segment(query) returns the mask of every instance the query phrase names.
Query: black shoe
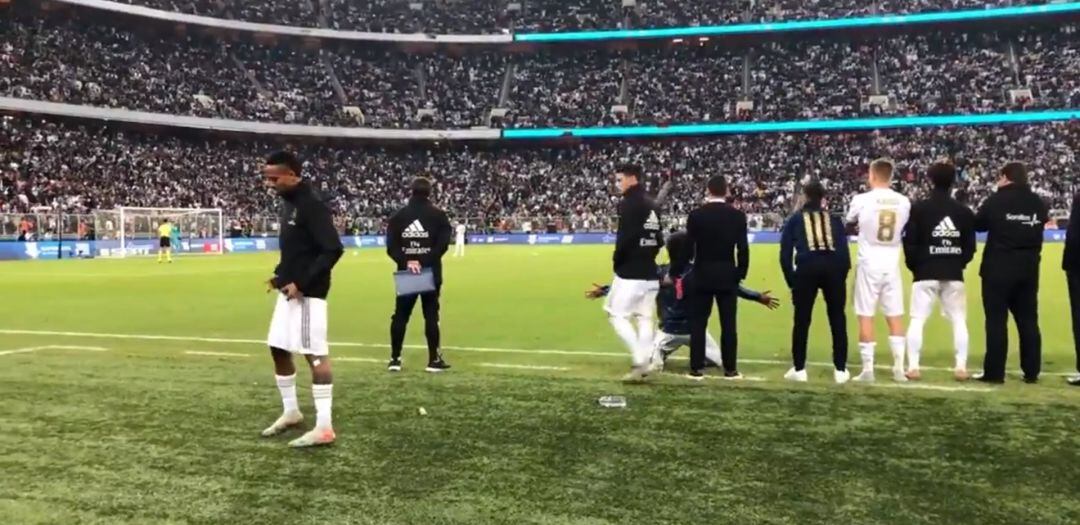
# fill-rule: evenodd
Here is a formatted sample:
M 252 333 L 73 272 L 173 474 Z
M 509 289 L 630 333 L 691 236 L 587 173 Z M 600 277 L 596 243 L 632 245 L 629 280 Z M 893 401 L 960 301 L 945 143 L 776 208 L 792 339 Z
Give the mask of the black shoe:
M 1004 384 L 1005 382 L 1004 378 L 992 378 L 985 375 L 985 373 L 979 373 L 972 376 L 972 380 L 984 383 L 991 384 Z
M 693 369 L 687 373 L 685 377 L 692 380 L 697 381 L 703 380 L 705 377 L 704 370 L 697 370 Z
M 724 379 L 729 380 L 742 380 L 744 377 L 736 370 L 725 370 L 724 375 Z
M 1067 379 L 1067 383 L 1072 386 L 1080 386 L 1080 375 L 1078 375 L 1071 378 Z
M 1023 379 L 1024 382 L 1028 384 L 1034 384 L 1038 383 L 1038 378 L 1037 376 L 1033 377 L 1025 376 Z
M 402 369 L 402 360 L 399 358 L 392 358 L 389 363 L 387 369 L 390 372 L 400 372 Z
M 430 373 L 440 373 L 449 370 L 451 366 L 441 359 L 429 362 L 425 370 Z

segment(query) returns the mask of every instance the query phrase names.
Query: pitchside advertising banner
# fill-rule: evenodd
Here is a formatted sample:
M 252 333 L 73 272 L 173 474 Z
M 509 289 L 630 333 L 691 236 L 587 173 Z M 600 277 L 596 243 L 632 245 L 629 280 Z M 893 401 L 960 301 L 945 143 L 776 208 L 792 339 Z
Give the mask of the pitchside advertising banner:
M 100 257 L 120 257 L 123 253 L 118 240 L 89 241 L 0 242 L 0 260 L 91 258 Z M 467 236 L 467 243 L 475 245 L 582 245 L 613 244 L 616 238 L 612 233 L 546 234 L 508 233 L 504 234 L 473 234 Z M 278 238 L 233 238 L 224 240 L 224 253 L 234 253 L 276 251 L 278 247 Z M 217 238 L 182 240 L 180 246 L 174 248 L 174 252 L 180 254 L 211 254 L 220 252 Z M 155 255 L 158 250 L 158 240 L 129 240 L 123 249 L 127 256 L 144 256 Z M 350 236 L 341 238 L 346 248 L 385 248 L 385 238 L 381 236 Z M 749 242 L 755 244 L 775 244 L 780 242 L 780 232 L 758 232 L 747 235 Z M 1065 230 L 1050 230 L 1045 232 L 1045 241 L 1050 242 L 1063 242 L 1065 237 Z M 979 234 L 979 241 L 985 241 L 985 235 Z

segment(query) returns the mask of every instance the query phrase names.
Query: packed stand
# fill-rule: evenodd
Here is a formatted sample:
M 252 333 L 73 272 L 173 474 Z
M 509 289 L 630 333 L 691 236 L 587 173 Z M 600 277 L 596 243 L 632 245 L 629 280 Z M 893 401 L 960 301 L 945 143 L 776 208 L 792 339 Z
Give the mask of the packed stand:
M 331 83 L 330 73 L 323 63 L 319 51 L 305 51 L 282 47 L 265 47 L 235 43 L 231 50 L 246 70 L 253 73 L 253 80 L 262 91 L 261 96 L 248 107 L 255 112 L 252 116 L 254 120 L 315 125 L 347 125 L 341 114 L 342 101 L 337 98 Z
M 808 40 L 762 44 L 742 50 L 693 41 L 669 48 L 635 51 L 576 50 L 512 56 L 494 51 L 461 55 L 414 55 L 366 47 L 323 51 L 162 37 L 89 24 L 2 17 L 0 25 L 0 95 L 184 115 L 302 124 L 386 128 L 464 128 L 484 124 L 492 107 L 499 107 L 504 77 L 512 64 L 513 73 L 506 103 L 510 126 L 589 126 L 628 123 L 657 124 L 744 120 L 770 121 L 882 114 L 943 114 L 1077 107 L 1080 96 L 1080 44 L 1075 25 L 1024 31 L 1012 36 L 996 32 L 906 35 L 874 40 Z M 736 110 L 740 100 L 753 102 L 753 111 Z M 1035 100 L 1016 95 L 1018 87 L 1030 89 Z M 434 109 L 434 117 L 420 119 L 421 109 Z M 880 95 L 885 103 L 868 104 L 872 95 Z M 613 106 L 626 106 L 627 113 L 612 112 Z
M 911 13 L 974 9 L 1048 3 L 1048 0 L 703 0 L 691 2 L 672 0 L 644 0 L 635 8 L 624 8 L 621 0 L 465 0 L 457 1 L 413 0 L 121 0 L 127 3 L 171 11 L 255 22 L 308 27 L 329 27 L 333 29 L 396 33 L 473 34 L 500 33 L 510 31 L 539 32 L 601 29 L 722 25 L 742 22 L 796 20 L 867 16 L 882 13 Z M 510 3 L 519 3 L 523 8 L 518 12 L 506 10 Z M 422 10 L 413 10 L 410 3 L 422 3 Z
M 724 121 L 735 117 L 735 102 L 746 95 L 743 91 L 743 74 L 745 54 L 735 53 L 712 47 L 691 45 L 668 52 L 646 52 L 632 58 L 628 89 L 632 96 L 631 110 L 633 123 L 650 123 Z
M 869 161 L 884 155 L 897 161 L 898 188 L 916 199 L 927 191 L 918 174 L 929 164 L 943 158 L 953 160 L 961 174 L 960 198 L 975 207 L 993 191 L 997 170 L 1008 160 L 1022 159 L 1032 168 L 1034 188 L 1057 210 L 1067 209 L 1080 176 L 1080 122 L 1032 126 L 945 128 L 863 133 L 726 136 L 662 142 L 603 142 L 556 148 L 492 150 L 445 150 L 308 147 L 298 150 L 309 174 L 332 207 L 342 231 L 378 232 L 387 216 L 407 199 L 408 181 L 419 175 L 431 176 L 438 184 L 438 200 L 454 218 L 469 218 L 474 226 L 499 231 L 556 224 L 556 230 L 608 230 L 617 198 L 612 175 L 616 165 L 627 162 L 640 163 L 648 175 L 648 189 L 655 194 L 665 179 L 675 181 L 664 208 L 674 224 L 701 200 L 703 185 L 710 175 L 723 174 L 731 179 L 733 203 L 753 216 L 761 227 L 775 227 L 779 218 L 793 207 L 797 180 L 818 179 L 826 183 L 834 207 L 841 210 L 849 198 L 863 189 Z M 36 208 L 77 212 L 128 206 L 224 208 L 226 216 L 250 223 L 271 224 L 278 202 L 260 186 L 259 172 L 263 155 L 278 145 L 183 139 L 7 117 L 0 124 L 0 213 L 24 213 Z
M 425 106 L 436 110 L 436 128 L 466 128 L 484 124 L 491 108 L 497 107 L 507 69 L 507 55 L 496 53 L 484 53 L 455 57 L 445 56 L 425 57 L 421 63 L 426 85 Z
M 585 50 L 571 54 L 551 54 L 528 57 L 516 63 L 508 106 L 511 111 L 510 121 L 517 127 L 548 126 L 560 127 L 567 126 L 608 124 L 615 123 L 611 112 L 612 106 L 622 103 L 620 92 L 623 75 L 624 59 L 620 54 L 594 50 Z
M 0 81 L 0 94 L 24 98 L 168 113 L 227 118 L 249 118 L 248 102 L 256 99 L 256 94 L 250 82 L 244 79 L 221 46 L 182 38 L 143 38 L 132 33 L 108 27 L 82 24 L 73 21 L 59 24 L 25 21 L 0 16 Z M 197 95 L 205 95 L 217 102 L 204 104 Z

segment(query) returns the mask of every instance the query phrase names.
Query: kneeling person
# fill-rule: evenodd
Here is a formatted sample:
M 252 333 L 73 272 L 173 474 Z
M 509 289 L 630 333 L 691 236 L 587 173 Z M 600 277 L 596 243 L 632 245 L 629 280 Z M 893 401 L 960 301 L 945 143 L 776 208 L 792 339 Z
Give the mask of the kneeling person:
M 670 265 L 659 265 L 657 272 L 661 285 L 656 301 L 660 324 L 660 328 L 655 337 L 652 361 L 656 363 L 664 363 L 670 355 L 682 347 L 690 347 L 690 326 L 685 297 L 683 293 L 681 280 L 673 280 L 669 277 Z M 770 291 L 758 292 L 740 286 L 737 293 L 740 298 L 759 303 L 771 309 L 776 309 L 779 305 L 779 300 L 771 296 Z M 680 255 L 686 244 L 686 233 L 677 232 L 670 235 L 665 243 L 671 261 L 686 260 Z M 722 360 L 719 346 L 711 334 L 706 333 L 706 361 L 709 366 L 722 366 Z M 593 289 L 586 292 L 586 297 L 594 299 L 606 296 L 611 287 L 594 284 Z M 683 270 L 675 274 L 684 274 Z
M 295 156 L 287 152 L 278 152 L 268 157 L 264 171 L 265 184 L 285 200 L 280 225 L 280 260 L 267 287 L 279 292 L 271 323 L 268 340 L 275 367 L 276 382 L 282 398 L 283 414 L 261 434 L 266 437 L 277 435 L 303 422 L 296 395 L 296 372 L 292 357 L 293 352 L 305 355 L 312 373 L 312 390 L 317 416 L 315 428 L 289 443 L 292 447 L 303 447 L 330 444 L 336 439 L 331 420 L 332 394 L 332 376 L 328 354 L 327 331 L 327 297 L 330 288 L 331 270 L 343 254 L 343 246 L 329 210 L 308 181 L 301 178 L 302 165 Z

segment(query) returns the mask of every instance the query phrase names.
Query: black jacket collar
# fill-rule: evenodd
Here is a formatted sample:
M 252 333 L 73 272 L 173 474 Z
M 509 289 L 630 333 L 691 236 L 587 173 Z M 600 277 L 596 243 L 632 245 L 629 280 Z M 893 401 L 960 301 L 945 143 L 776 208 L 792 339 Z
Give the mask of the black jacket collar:
M 313 190 L 310 182 L 306 180 L 301 180 L 292 190 L 281 194 L 283 199 L 290 202 L 295 202 L 300 196 L 311 193 Z

